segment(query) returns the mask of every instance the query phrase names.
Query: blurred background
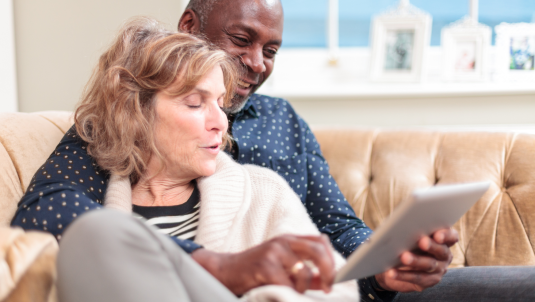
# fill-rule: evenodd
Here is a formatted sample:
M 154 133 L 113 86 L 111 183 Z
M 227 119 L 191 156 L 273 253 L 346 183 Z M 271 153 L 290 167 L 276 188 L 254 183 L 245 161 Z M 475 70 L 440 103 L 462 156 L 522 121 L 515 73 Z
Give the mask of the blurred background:
M 330 64 L 327 46 L 328 34 L 328 0 L 282 0 L 285 13 L 285 23 L 283 47 L 278 55 L 273 75 L 259 92 L 289 99 L 299 113 L 312 125 L 369 126 L 413 126 L 532 127 L 535 123 L 535 83 L 527 82 L 445 83 L 441 81 L 441 61 L 440 32 L 442 28 L 468 14 L 470 0 L 412 0 L 411 4 L 433 16 L 428 77 L 423 83 L 373 83 L 368 80 L 370 51 L 370 26 L 372 17 L 396 5 L 398 0 L 338 0 L 339 54 L 337 65 Z M 73 110 L 98 58 L 126 19 L 138 15 L 148 15 L 158 19 L 174 29 L 188 0 L 95 0 L 91 1 L 47 0 L 0 0 L 0 90 L 2 94 L 0 101 L 0 111 L 16 111 L 29 112 L 45 110 Z M 535 22 L 535 0 L 479 0 L 479 22 L 493 27 L 501 22 Z

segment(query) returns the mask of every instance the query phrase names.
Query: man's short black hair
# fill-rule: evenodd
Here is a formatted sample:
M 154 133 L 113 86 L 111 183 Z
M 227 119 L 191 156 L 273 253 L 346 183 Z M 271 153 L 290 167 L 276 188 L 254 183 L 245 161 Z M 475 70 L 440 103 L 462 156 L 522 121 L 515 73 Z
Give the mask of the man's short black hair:
M 201 25 L 201 31 L 203 30 L 206 24 L 208 16 L 211 12 L 216 3 L 220 1 L 221 0 L 190 0 L 186 8 L 191 9 L 196 13 L 199 18 Z

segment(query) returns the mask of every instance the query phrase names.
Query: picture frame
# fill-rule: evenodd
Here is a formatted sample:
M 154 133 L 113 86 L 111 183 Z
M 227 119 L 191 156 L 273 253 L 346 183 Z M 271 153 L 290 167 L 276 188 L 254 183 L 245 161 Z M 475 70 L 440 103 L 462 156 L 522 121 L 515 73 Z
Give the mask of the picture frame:
M 490 58 L 492 29 L 488 26 L 477 22 L 470 17 L 466 17 L 443 28 L 441 32 L 441 43 L 443 54 L 443 79 L 446 81 L 488 81 L 490 78 Z
M 371 67 L 370 78 L 372 81 L 385 82 L 421 82 L 425 77 L 427 53 L 430 43 L 432 20 L 431 15 L 413 6 L 406 0 L 401 0 L 396 8 L 387 11 L 373 18 L 371 29 Z
M 535 23 L 501 23 L 495 27 L 496 35 L 496 41 L 495 54 L 496 58 L 495 75 L 495 79 L 499 80 L 520 81 L 535 81 Z

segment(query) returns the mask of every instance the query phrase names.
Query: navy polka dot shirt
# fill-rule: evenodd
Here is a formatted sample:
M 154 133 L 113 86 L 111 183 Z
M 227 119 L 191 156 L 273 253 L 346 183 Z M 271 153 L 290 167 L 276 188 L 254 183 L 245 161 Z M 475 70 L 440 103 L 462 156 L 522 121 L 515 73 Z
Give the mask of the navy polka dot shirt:
M 336 182 L 329 173 L 329 167 L 322 155 L 318 142 L 307 124 L 294 110 L 286 100 L 253 94 L 242 110 L 229 119 L 232 124 L 232 134 L 236 142 L 231 152 L 232 156 L 239 162 L 243 164 L 254 164 L 272 169 L 284 178 L 301 199 L 313 221 L 321 232 L 329 236 L 334 247 L 346 257 L 371 235 L 371 230 L 357 217 L 340 190 Z
M 316 139 L 304 120 L 299 117 L 289 103 L 285 100 L 255 94 L 251 96 L 243 109 L 231 118 L 232 133 L 236 142 L 230 152 L 238 162 L 259 165 L 272 169 L 282 176 L 298 195 L 315 223 L 321 231 L 329 236 L 335 248 L 346 257 L 371 235 L 371 230 L 358 218 L 340 191 L 338 186 L 330 174 L 328 165 L 323 157 Z M 100 170 L 96 164 L 87 154 L 86 145 L 72 128 L 66 134 L 55 150 L 34 176 L 25 195 L 20 202 L 18 211 L 11 224 L 28 229 L 36 229 L 48 231 L 59 239 L 64 229 L 74 218 L 87 211 L 100 208 L 103 201 L 109 175 L 106 171 Z M 187 251 L 200 247 L 192 242 L 177 242 Z

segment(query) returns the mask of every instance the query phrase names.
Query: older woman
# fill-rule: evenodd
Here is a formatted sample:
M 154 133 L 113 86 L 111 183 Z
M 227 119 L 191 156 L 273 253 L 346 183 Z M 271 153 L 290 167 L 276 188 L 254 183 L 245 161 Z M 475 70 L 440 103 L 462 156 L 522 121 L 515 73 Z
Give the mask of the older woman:
M 227 132 L 228 122 L 222 109 L 232 97 L 237 76 L 236 64 L 223 52 L 194 37 L 165 30 L 153 20 L 141 18 L 127 24 L 111 47 L 102 56 L 75 115 L 76 132 L 87 144 L 87 151 L 103 170 L 112 171 L 103 205 L 116 210 L 95 211 L 77 218 L 63 235 L 58 263 L 60 300 L 68 301 L 231 301 L 236 298 L 231 292 L 251 301 L 357 301 L 358 294 L 355 281 L 332 286 L 335 267 L 342 265 L 344 261 L 320 235 L 296 195 L 286 182 L 274 172 L 261 167 L 237 164 L 221 150 L 230 142 Z M 190 239 L 205 247 L 192 252 L 194 261 L 169 239 L 179 243 L 183 239 Z M 67 201 L 50 199 L 50 208 L 67 207 Z M 44 220 L 45 211 L 36 210 L 35 224 Z M 243 262 L 261 269 L 244 268 L 239 256 L 254 260 Z M 213 257 L 214 253 L 230 256 Z M 233 264 L 234 270 L 223 269 Z

